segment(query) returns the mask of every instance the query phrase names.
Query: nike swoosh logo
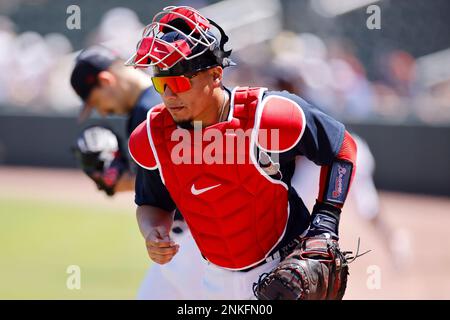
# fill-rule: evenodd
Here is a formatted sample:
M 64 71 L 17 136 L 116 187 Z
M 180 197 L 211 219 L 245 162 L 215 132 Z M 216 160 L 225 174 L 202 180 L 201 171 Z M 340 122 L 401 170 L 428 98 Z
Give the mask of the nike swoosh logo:
M 203 193 L 213 189 L 220 186 L 222 184 L 219 184 L 205 188 L 201 189 L 196 189 L 194 183 L 191 188 L 191 193 L 194 195 L 199 195 Z
M 155 47 L 154 50 L 155 52 L 160 53 L 168 53 L 165 51 L 159 50 L 159 49 Z

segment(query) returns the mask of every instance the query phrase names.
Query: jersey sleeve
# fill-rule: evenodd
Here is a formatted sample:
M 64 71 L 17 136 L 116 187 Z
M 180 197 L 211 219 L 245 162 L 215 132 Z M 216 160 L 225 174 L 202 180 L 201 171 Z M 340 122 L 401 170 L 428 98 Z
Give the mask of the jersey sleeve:
M 135 185 L 135 202 L 138 206 L 145 205 L 155 206 L 167 211 L 172 211 L 175 209 L 175 205 L 168 191 L 162 181 L 153 152 L 147 130 L 147 121 L 142 121 L 131 134 L 128 145 L 130 154 L 132 158 L 139 166 L 137 169 Z
M 339 150 L 331 164 L 322 166 L 321 168 L 318 201 L 322 203 L 329 203 L 339 208 L 343 206 L 350 189 L 356 170 L 356 159 L 357 147 L 355 141 L 349 132 L 345 131 L 344 138 Z
M 277 101 L 276 105 L 287 113 L 285 123 L 296 132 L 301 128 L 301 133 L 300 138 L 294 147 L 289 151 L 290 157 L 301 155 L 306 157 L 317 165 L 321 167 L 319 190 L 317 198 L 318 203 L 326 203 L 339 209 L 343 207 L 345 201 L 349 191 L 356 169 L 356 145 L 354 140 L 343 124 L 326 114 L 316 107 L 297 96 L 286 92 L 275 92 L 270 95 L 289 102 L 293 105 L 297 106 L 301 109 L 302 116 L 292 116 L 294 108 L 282 105 L 284 104 Z M 286 141 L 294 141 L 292 137 Z M 280 138 L 285 138 L 282 134 Z
M 322 168 L 320 173 L 319 192 L 310 217 L 310 225 L 306 236 L 309 237 L 327 234 L 335 239 L 339 238 L 339 227 L 340 215 L 356 170 L 356 145 L 353 138 L 345 129 L 344 125 L 321 111 L 298 96 L 284 92 L 278 92 L 271 95 L 283 97 L 300 108 L 303 117 L 292 117 L 284 122 L 297 131 L 300 126 L 302 131 L 300 138 L 294 147 L 287 151 L 286 158 L 291 159 L 298 155 L 304 156 Z M 295 109 L 290 109 L 278 103 L 279 107 L 289 111 Z
M 290 101 L 301 109 L 302 117 L 296 116 L 295 123 L 299 123 L 295 129 L 295 131 L 301 130 L 301 134 L 295 145 L 289 153 L 294 156 L 301 155 L 306 157 L 318 165 L 324 165 L 331 164 L 335 157 L 338 153 L 344 137 L 345 128 L 343 124 L 324 113 L 319 109 L 296 95 L 285 92 L 267 92 L 266 97 L 280 97 L 287 101 Z
M 162 181 L 158 170 L 147 170 L 143 168 L 139 167 L 137 171 L 135 186 L 135 202 L 137 206 L 145 205 L 149 205 L 157 207 L 170 212 L 175 210 L 176 206 L 173 201 L 168 191 Z

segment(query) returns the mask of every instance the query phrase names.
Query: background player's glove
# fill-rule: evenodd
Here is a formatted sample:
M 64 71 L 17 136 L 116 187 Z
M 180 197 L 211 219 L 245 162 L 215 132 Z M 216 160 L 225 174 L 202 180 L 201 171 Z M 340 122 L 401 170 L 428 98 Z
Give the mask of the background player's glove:
M 328 237 L 323 235 L 315 237 L 302 239 L 299 245 L 274 269 L 268 274 L 263 274 L 258 282 L 254 284 L 253 290 L 256 297 L 260 300 L 338 300 L 342 299 L 346 288 L 348 272 L 348 254 L 351 252 L 341 252 L 337 241 Z
M 121 149 L 120 139 L 111 129 L 101 126 L 92 126 L 83 130 L 76 141 L 76 145 L 73 150 L 83 170 L 96 184 L 99 190 L 105 191 L 108 196 L 113 196 L 115 186 L 122 175 L 128 168 L 128 161 Z

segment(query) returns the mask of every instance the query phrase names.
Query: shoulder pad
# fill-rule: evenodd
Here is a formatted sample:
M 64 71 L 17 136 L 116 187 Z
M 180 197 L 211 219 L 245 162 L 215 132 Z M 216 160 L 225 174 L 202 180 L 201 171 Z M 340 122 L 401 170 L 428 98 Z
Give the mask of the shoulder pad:
M 301 138 L 305 129 L 306 123 L 304 112 L 300 106 L 293 100 L 280 96 L 271 95 L 264 99 L 258 109 L 256 122 L 258 126 L 258 146 L 262 149 L 269 152 L 284 152 L 288 151 L 297 145 Z
M 129 152 L 134 161 L 140 166 L 144 168 L 149 170 L 153 170 L 157 169 L 157 163 L 150 144 L 148 132 L 147 127 L 147 123 L 148 119 L 139 124 L 132 133 L 129 139 L 128 146 Z

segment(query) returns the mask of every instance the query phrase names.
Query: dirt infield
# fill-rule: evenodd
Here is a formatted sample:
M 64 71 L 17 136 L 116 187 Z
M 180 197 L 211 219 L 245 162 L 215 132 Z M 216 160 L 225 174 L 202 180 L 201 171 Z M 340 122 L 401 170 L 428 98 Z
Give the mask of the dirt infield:
M 450 223 L 450 199 L 385 192 L 381 192 L 382 211 L 381 215 L 398 234 L 409 240 L 409 254 L 405 257 L 402 265 L 396 267 L 390 254 L 382 244 L 382 236 L 373 229 L 370 225 L 352 212 L 347 212 L 343 220 L 341 232 L 342 237 L 341 246 L 354 248 L 357 237 L 361 237 L 363 249 L 372 249 L 372 252 L 356 261 L 351 265 L 349 286 L 346 297 L 348 299 L 450 299 L 450 239 L 447 234 Z M 369 274 L 373 270 L 372 266 L 378 267 L 381 273 L 381 289 L 371 288 Z
M 341 221 L 341 248 L 348 250 L 355 250 L 358 237 L 361 237 L 361 252 L 371 248 L 371 252 L 355 261 L 350 267 L 350 279 L 345 299 L 450 299 L 450 238 L 447 234 L 450 223 L 450 198 L 442 198 L 387 192 L 381 192 L 381 217 L 395 233 L 394 247 L 405 253 L 404 258 L 397 255 L 398 259 L 393 261 L 385 236 L 377 231 L 370 223 L 355 212 L 352 203 L 347 204 Z M 32 198 L 118 208 L 123 208 L 123 213 L 134 213 L 133 193 L 123 194 L 110 198 L 97 191 L 95 187 L 79 170 L 64 170 L 6 167 L 0 167 L 0 197 Z

